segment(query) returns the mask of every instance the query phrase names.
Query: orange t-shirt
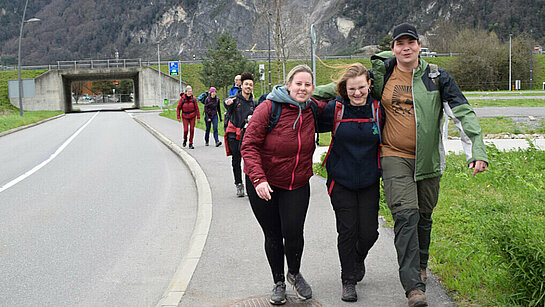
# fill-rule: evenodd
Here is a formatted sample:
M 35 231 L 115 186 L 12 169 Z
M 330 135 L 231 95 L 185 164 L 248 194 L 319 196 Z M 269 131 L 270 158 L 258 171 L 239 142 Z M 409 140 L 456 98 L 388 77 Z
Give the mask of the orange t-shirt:
M 416 146 L 416 123 L 412 91 L 412 72 L 402 72 L 396 65 L 391 75 L 384 87 L 381 102 L 384 108 L 386 116 L 385 125 L 383 129 L 383 145 L 381 148 L 381 156 L 393 156 L 414 159 Z

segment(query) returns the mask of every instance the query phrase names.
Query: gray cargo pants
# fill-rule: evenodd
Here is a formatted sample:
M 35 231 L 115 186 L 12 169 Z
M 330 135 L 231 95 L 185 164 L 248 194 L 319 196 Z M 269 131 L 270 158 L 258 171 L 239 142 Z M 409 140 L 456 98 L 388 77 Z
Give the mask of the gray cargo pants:
M 381 157 L 381 164 L 383 171 L 384 190 L 387 203 L 392 213 L 394 224 L 395 237 L 394 242 L 397 252 L 400 280 L 407 294 L 416 288 L 425 291 L 425 285 L 420 278 L 420 268 L 426 268 L 429 257 L 429 249 L 432 224 L 432 212 L 438 201 L 440 176 L 415 182 L 414 177 L 415 160 L 398 157 Z

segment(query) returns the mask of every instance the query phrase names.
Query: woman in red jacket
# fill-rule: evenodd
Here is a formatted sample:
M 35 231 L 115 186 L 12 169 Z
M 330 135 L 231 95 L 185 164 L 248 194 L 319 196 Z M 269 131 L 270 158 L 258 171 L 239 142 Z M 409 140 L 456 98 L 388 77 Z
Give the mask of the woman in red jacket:
M 266 100 L 257 106 L 247 127 L 241 149 L 246 177 L 246 188 L 252 209 L 265 235 L 265 250 L 272 272 L 275 285 L 269 302 L 277 305 L 286 303 L 285 289 L 284 254 L 287 260 L 288 268 L 287 279 L 294 287 L 298 296 L 302 299 L 312 298 L 312 290 L 299 271 L 304 242 L 303 231 L 305 219 L 309 203 L 310 191 L 309 180 L 312 175 L 312 156 L 315 148 L 314 139 L 315 130 L 314 117 L 311 108 L 311 95 L 314 89 L 312 71 L 305 65 L 298 65 L 289 72 L 286 85 L 275 87 Z M 280 117 L 274 129 L 267 133 L 272 104 L 271 100 L 281 105 Z M 322 110 L 326 103 L 317 102 Z
M 181 97 L 178 104 L 177 109 L 177 118 L 179 122 L 183 119 L 183 147 L 187 146 L 187 142 L 188 126 L 189 128 L 189 149 L 194 149 L 193 142 L 194 135 L 195 117 L 199 123 L 200 119 L 200 113 L 197 102 L 195 98 L 192 94 L 192 87 L 188 85 L 185 90 L 185 93 L 180 94 Z M 182 111 L 182 116 L 180 116 L 180 111 Z

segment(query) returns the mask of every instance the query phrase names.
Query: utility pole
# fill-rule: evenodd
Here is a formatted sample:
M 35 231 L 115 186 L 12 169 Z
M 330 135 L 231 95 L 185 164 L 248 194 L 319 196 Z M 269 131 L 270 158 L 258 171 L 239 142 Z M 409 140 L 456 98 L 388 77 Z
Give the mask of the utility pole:
M 314 28 L 314 24 L 311 24 L 310 30 L 311 44 L 311 55 L 312 65 L 313 79 L 313 83 L 315 87 L 316 85 L 316 72 L 315 53 L 315 48 L 314 48 L 316 41 L 316 36 Z
M 271 83 L 271 51 L 270 32 L 270 17 L 271 13 L 269 13 L 268 24 L 268 57 L 269 75 L 269 92 L 273 91 L 272 90 Z
M 163 110 L 162 106 L 163 102 L 161 101 L 162 97 L 162 87 L 161 74 L 160 55 L 160 44 L 158 41 L 157 45 L 158 63 L 158 75 L 159 81 L 158 79 L 159 87 L 159 105 L 161 109 L 161 112 L 163 112 Z
M 509 37 L 509 86 L 508 90 L 511 91 L 512 89 L 512 79 L 511 62 L 511 42 L 512 34 L 510 34 Z
M 529 89 L 532 90 L 533 88 L 533 54 L 534 48 L 532 38 L 533 30 L 530 30 L 530 85 Z

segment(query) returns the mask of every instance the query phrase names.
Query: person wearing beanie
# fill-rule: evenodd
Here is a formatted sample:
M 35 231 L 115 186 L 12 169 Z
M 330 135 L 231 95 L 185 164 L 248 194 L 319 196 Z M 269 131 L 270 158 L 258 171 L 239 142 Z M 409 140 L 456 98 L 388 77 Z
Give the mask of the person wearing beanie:
M 187 144 L 187 136 L 189 131 L 189 149 L 194 149 L 193 142 L 194 134 L 195 118 L 199 123 L 200 119 L 200 113 L 197 102 L 195 98 L 192 94 L 192 88 L 188 85 L 185 90 L 185 93 L 180 94 L 181 97 L 178 103 L 177 110 L 177 118 L 179 122 L 183 120 L 183 141 L 182 145 L 184 148 Z
M 217 91 L 215 87 L 210 87 L 207 98 L 204 101 L 204 110 L 206 129 L 204 139 L 205 137 L 205 146 L 209 146 L 209 138 L 211 127 L 213 127 L 213 133 L 215 141 L 215 146 L 218 147 L 223 143 L 219 141 L 218 132 L 218 117 L 220 122 L 222 121 L 221 114 L 219 97 L 218 99 L 217 95 Z
M 243 138 L 241 151 L 244 162 L 246 189 L 252 210 L 265 235 L 265 253 L 271 269 L 274 286 L 269 300 L 272 305 L 286 304 L 286 280 L 293 285 L 298 297 L 304 300 L 312 298 L 312 289 L 303 277 L 300 270 L 304 244 L 304 224 L 309 204 L 310 192 L 309 180 L 313 174 L 312 165 L 312 158 L 315 148 L 314 136 L 315 132 L 314 106 L 317 114 L 325 106 L 325 102 L 316 102 L 310 97 L 314 88 L 312 71 L 305 65 L 298 65 L 289 72 L 286 85 L 276 86 L 263 102 L 256 107 Z M 281 109 L 277 124 L 269 132 L 270 117 L 274 101 Z M 285 258 L 287 262 L 287 273 L 284 267 Z

